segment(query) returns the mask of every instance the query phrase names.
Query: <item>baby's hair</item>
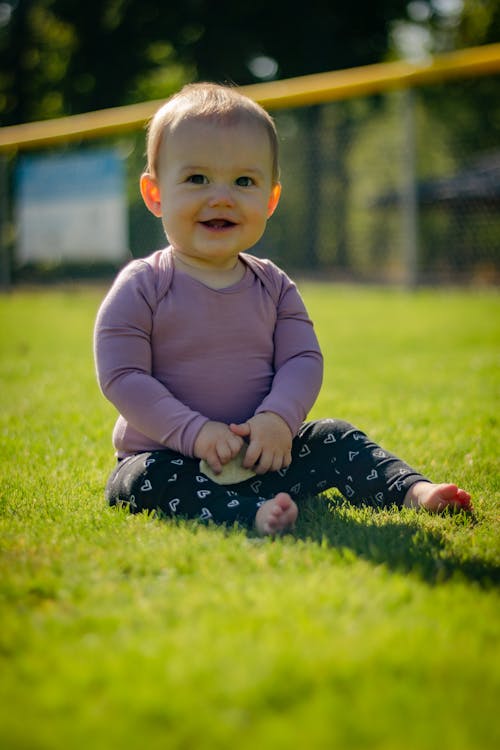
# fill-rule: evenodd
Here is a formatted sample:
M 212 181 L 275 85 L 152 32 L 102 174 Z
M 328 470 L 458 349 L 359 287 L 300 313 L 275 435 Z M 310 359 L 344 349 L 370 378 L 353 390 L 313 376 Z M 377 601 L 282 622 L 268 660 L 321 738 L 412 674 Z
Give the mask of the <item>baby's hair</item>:
M 157 176 L 158 156 L 164 133 L 173 128 L 182 118 L 197 119 L 228 125 L 244 121 L 259 124 L 265 128 L 270 141 L 272 158 L 272 174 L 273 184 L 279 181 L 278 136 L 273 118 L 259 104 L 241 93 L 234 87 L 210 83 L 194 83 L 185 85 L 181 90 L 169 98 L 166 102 L 155 114 L 149 124 L 147 136 L 147 170 L 150 175 Z

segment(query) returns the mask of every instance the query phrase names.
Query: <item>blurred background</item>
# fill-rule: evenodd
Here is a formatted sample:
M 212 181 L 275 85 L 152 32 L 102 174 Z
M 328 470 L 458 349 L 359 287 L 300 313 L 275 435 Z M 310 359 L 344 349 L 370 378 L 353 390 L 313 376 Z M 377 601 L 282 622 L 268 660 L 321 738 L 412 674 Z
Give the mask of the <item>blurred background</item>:
M 495 67 L 473 75 L 456 72 L 410 88 L 405 82 L 310 103 L 306 95 L 311 83 L 304 79 L 304 101 L 269 108 L 281 135 L 282 202 L 256 252 L 274 259 L 288 271 L 333 280 L 407 284 L 430 283 L 498 284 L 500 277 L 500 46 Z M 313 0 L 293 10 L 288 2 L 185 0 L 181 2 L 138 0 L 14 0 L 0 3 L 0 133 L 16 135 L 15 126 L 164 99 L 186 82 L 202 79 L 248 86 L 402 60 L 419 67 L 456 51 L 500 42 L 500 0 L 329 0 Z M 146 256 L 165 244 L 160 222 L 148 214 L 138 193 L 138 178 L 144 166 L 145 120 L 128 127 L 109 127 L 105 135 L 72 134 L 46 143 L 8 140 L 0 155 L 1 286 L 42 279 L 103 277 L 112 273 L 131 257 Z

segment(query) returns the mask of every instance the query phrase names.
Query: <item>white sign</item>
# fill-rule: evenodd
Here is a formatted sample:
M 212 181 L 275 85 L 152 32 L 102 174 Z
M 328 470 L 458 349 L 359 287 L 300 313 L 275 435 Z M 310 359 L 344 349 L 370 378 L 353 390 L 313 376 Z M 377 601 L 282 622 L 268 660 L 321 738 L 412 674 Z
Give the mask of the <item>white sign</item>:
M 115 151 L 108 150 L 93 150 L 55 156 L 22 157 L 16 173 L 16 204 L 18 239 L 18 258 L 19 262 L 36 261 L 84 260 L 123 261 L 127 255 L 128 249 L 127 213 L 124 168 L 123 162 Z

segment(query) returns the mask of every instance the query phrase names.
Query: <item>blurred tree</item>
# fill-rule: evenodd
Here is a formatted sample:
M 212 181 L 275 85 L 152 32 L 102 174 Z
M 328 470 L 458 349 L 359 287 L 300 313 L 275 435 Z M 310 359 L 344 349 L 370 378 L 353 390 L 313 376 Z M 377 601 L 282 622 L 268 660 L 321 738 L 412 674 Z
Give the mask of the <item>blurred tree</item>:
M 73 26 L 56 17 L 51 11 L 49 2 L 29 2 L 25 0 L 16 0 L 10 3 L 0 3 L 0 109 L 3 125 L 46 117 L 53 117 L 65 112 L 65 106 L 63 86 L 68 61 L 76 46 L 75 32 Z
M 3 124 L 92 110 L 165 95 L 186 79 L 207 79 L 245 84 L 272 77 L 286 77 L 378 62 L 386 52 L 391 22 L 405 14 L 406 0 L 360 0 L 356 3 L 327 0 L 315 0 L 291 10 L 288 2 L 259 0 L 243 5 L 230 0 L 189 0 L 161 3 L 155 0 L 36 0 L 12 0 L 0 3 L 0 100 Z
M 454 41 L 457 46 L 468 46 L 477 44 L 494 43 L 498 42 L 500 38 L 500 3 L 496 0 L 463 0 L 463 9 L 457 27 Z
M 478 134 L 481 138 L 482 148 L 498 148 L 498 134 L 500 130 L 500 80 L 498 76 L 494 76 L 472 81 L 468 81 L 463 96 L 468 105 L 469 114 L 462 126 L 466 131 L 466 135 L 469 140 L 477 143 Z M 500 0 L 464 0 L 463 11 L 456 29 L 454 40 L 455 45 L 459 47 L 498 42 L 500 38 Z M 486 108 L 480 104 L 487 100 L 490 105 Z M 458 105 L 460 96 L 455 96 Z
M 407 34 L 420 42 L 420 49 L 415 51 L 421 55 L 437 53 L 454 49 L 498 42 L 500 38 L 500 0 L 414 0 L 408 4 L 409 21 L 397 24 L 396 28 L 406 27 Z M 481 143 L 481 149 L 497 148 L 500 125 L 500 81 L 497 75 L 475 79 L 466 79 L 450 84 L 424 88 L 419 94 L 431 108 L 436 118 L 447 123 L 450 140 L 454 138 L 460 143 L 469 142 L 474 150 L 474 144 Z M 483 101 L 489 101 L 489 108 L 480 105 Z
M 88 0 L 84 3 L 73 0 L 11 0 L 11 3 L 0 3 L 0 110 L 3 124 L 34 120 L 114 106 L 148 98 L 159 90 L 170 91 L 193 74 L 193 70 L 180 64 L 165 29 L 175 27 L 178 22 L 175 5 L 165 13 L 158 3 L 138 0 Z
M 494 256 L 491 247 L 499 247 L 492 210 L 480 195 L 488 182 L 487 171 L 494 170 L 499 158 L 500 106 L 500 79 L 498 75 L 465 79 L 420 88 L 417 93 L 419 121 L 418 163 L 422 194 L 434 180 L 455 179 L 456 198 L 448 202 L 428 201 L 420 217 L 420 243 L 422 264 L 428 268 L 443 266 L 456 271 L 474 267 L 474 263 L 490 263 Z M 408 19 L 395 25 L 393 39 L 401 54 L 411 57 L 422 59 L 429 55 L 454 49 L 498 42 L 500 38 L 500 0 L 414 0 L 408 4 Z M 460 174 L 463 190 L 470 174 L 476 175 L 469 182 L 470 195 L 467 199 L 459 194 Z
M 387 51 L 392 21 L 405 14 L 407 0 L 360 0 L 356 3 L 346 3 L 342 0 L 313 0 L 292 9 L 285 0 L 254 0 L 248 4 L 236 3 L 232 0 L 188 0 L 159 3 L 155 0 L 41 0 L 12 0 L 0 4 L 0 106 L 3 124 L 76 113 L 148 99 L 165 97 L 186 80 L 203 79 L 244 84 L 277 77 L 282 78 L 379 62 Z M 317 249 L 314 239 L 320 208 L 319 201 L 308 201 L 309 215 L 304 224 L 310 264 L 316 265 Z M 310 113 L 307 134 L 309 153 L 316 154 L 321 124 L 321 109 L 313 108 Z M 321 195 L 322 162 L 313 158 L 304 190 Z M 338 128 L 344 138 L 343 149 L 347 154 L 349 145 L 349 104 L 339 108 Z M 339 263 L 347 265 L 347 237 L 341 230 L 337 241 Z M 339 175 L 344 175 L 344 201 L 347 195 L 346 172 L 338 160 Z
M 369 64 L 383 60 L 392 49 L 392 54 L 404 54 L 404 38 L 398 48 L 392 43 L 404 23 L 428 42 L 430 52 L 499 40 L 500 3 L 495 0 L 362 0 L 350 4 L 340 0 L 314 0 L 292 8 L 285 0 L 254 0 L 247 4 L 226 0 L 110 0 L 0 0 L 0 125 L 72 114 L 167 96 L 187 80 L 211 80 L 241 84 Z M 335 122 L 329 125 L 335 150 L 328 169 L 337 175 L 337 198 L 334 203 L 336 236 L 332 237 L 337 265 L 349 267 L 349 237 L 342 223 L 343 207 L 348 201 L 348 172 L 344 165 L 352 142 L 351 101 L 337 104 Z M 304 243 L 311 266 L 319 254 L 314 239 L 321 210 L 325 161 L 316 148 L 322 126 L 322 108 L 311 108 L 307 115 L 305 151 L 310 154 L 310 169 L 304 180 L 302 202 L 310 208 L 304 224 Z M 490 130 L 492 143 L 500 123 L 500 96 L 486 118 L 474 109 L 476 82 L 470 84 L 466 96 L 437 96 L 436 112 L 443 118 L 445 105 L 450 127 Z M 484 88 L 492 85 L 487 79 L 479 83 Z
M 273 77 L 285 78 L 312 73 L 379 62 L 386 52 L 391 22 L 405 14 L 407 0 L 380 0 L 374 3 L 369 0 L 359 0 L 355 3 L 346 3 L 340 0 L 316 0 L 293 7 L 281 0 L 270 3 L 265 0 L 255 0 L 243 7 L 232 0 L 221 0 L 217 4 L 217 17 L 211 0 L 188 0 L 184 4 L 190 25 L 197 30 L 197 36 L 185 45 L 184 50 L 195 63 L 200 76 L 212 79 L 229 79 L 241 84 L 254 82 L 257 77 L 252 61 L 262 58 L 277 62 Z

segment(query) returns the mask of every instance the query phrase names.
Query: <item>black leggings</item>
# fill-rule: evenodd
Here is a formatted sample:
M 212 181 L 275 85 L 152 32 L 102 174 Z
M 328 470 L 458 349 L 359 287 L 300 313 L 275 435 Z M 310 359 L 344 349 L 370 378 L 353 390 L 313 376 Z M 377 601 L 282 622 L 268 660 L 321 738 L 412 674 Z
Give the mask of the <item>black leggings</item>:
M 370 440 L 364 433 L 342 420 L 324 419 L 303 424 L 292 446 L 292 462 L 288 468 L 253 477 L 234 485 L 220 485 L 212 481 L 199 470 L 199 459 L 189 458 L 168 449 L 137 454 L 120 461 L 107 482 L 106 497 L 110 505 L 127 504 L 133 513 L 149 510 L 159 510 L 168 515 L 209 520 L 219 523 L 252 525 L 260 505 L 281 491 L 287 492 L 300 506 L 300 500 L 335 487 L 351 503 L 367 503 L 379 507 L 402 504 L 408 488 L 417 481 L 429 481 L 398 458 Z

